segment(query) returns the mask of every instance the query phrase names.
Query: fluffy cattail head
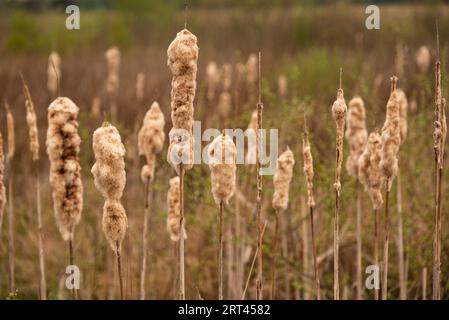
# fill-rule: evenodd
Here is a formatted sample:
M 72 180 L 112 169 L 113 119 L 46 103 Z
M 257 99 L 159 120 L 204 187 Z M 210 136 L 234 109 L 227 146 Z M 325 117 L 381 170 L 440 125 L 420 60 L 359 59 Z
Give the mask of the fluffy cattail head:
M 167 205 L 168 209 L 167 226 L 167 232 L 169 233 L 171 240 L 175 242 L 179 241 L 180 229 L 180 205 L 181 207 L 180 200 L 180 177 L 175 177 L 170 179 L 169 184 L 169 189 L 167 195 Z M 184 234 L 184 238 L 187 238 L 186 234 Z
M 315 207 L 315 203 L 313 191 L 313 180 L 314 176 L 313 159 L 310 145 L 307 132 L 304 132 L 303 137 L 303 159 L 304 163 L 303 168 L 306 178 L 307 185 L 308 201 L 308 207 L 311 208 Z
M 215 94 L 218 84 L 220 80 L 220 76 L 217 64 L 213 61 L 211 61 L 207 64 L 206 71 L 207 93 L 207 99 L 209 100 L 213 100 L 215 96 Z
M 380 208 L 383 202 L 381 190 L 382 182 L 382 172 L 380 164 L 382 153 L 382 141 L 381 136 L 376 132 L 374 132 L 369 135 L 367 143 L 363 152 L 358 161 L 358 175 L 360 182 L 364 185 L 365 189 L 369 194 L 374 208 L 376 210 Z
M 293 167 L 295 162 L 293 153 L 287 146 L 287 150 L 282 153 L 277 160 L 276 169 L 273 179 L 274 189 L 274 193 L 272 203 L 274 209 L 279 212 L 287 209 L 288 205 L 290 183 L 292 178 L 293 172 Z
M 340 176 L 341 178 L 341 167 L 343 159 L 343 140 L 344 132 L 345 120 L 347 109 L 342 89 L 340 88 L 337 92 L 337 98 L 333 104 L 332 108 L 332 112 L 333 116 L 336 126 L 336 169 L 334 187 L 339 195 L 341 188 Z
M 50 163 L 50 184 L 52 188 L 52 195 L 56 222 L 65 242 L 73 237 L 74 228 L 80 221 L 83 202 L 83 188 L 81 178 L 81 168 L 79 162 L 79 153 L 81 141 L 78 132 L 78 125 L 77 118 L 79 109 L 69 98 L 59 97 L 52 102 L 48 109 L 48 125 L 46 145 Z
M 30 150 L 32 155 L 32 160 L 35 161 L 39 159 L 39 142 L 38 138 L 37 119 L 35 111 L 34 106 L 28 86 L 24 84 L 25 103 L 26 111 L 26 119 L 29 131 L 30 146 Z
M 398 161 L 397 156 L 401 140 L 400 131 L 399 106 L 396 85 L 397 79 L 394 75 L 391 79 L 392 85 L 392 91 L 387 104 L 387 109 L 386 120 L 382 129 L 382 151 L 381 166 L 383 174 L 388 183 L 387 188 L 391 190 L 392 181 L 397 174 L 398 168 Z
M 102 225 L 105 236 L 113 250 L 117 253 L 121 251 L 121 244 L 125 236 L 128 223 L 125 210 L 120 202 L 126 182 L 125 164 L 124 159 L 125 153 L 125 149 L 118 131 L 116 128 L 108 123 L 104 123 L 102 127 L 98 128 L 93 135 L 93 148 L 96 161 L 91 171 L 94 177 L 95 185 L 106 199 L 103 209 L 103 216 Z
M 106 84 L 108 94 L 115 94 L 118 90 L 120 78 L 119 79 L 120 59 L 121 61 L 120 54 L 120 50 L 115 46 L 109 48 L 105 53 L 105 57 L 107 64 L 108 72 L 107 82 Z
M 143 155 L 146 157 L 147 163 L 142 169 L 141 175 L 142 181 L 145 182 L 152 179 L 154 175 L 155 164 L 156 158 L 156 154 L 162 150 L 165 139 L 165 135 L 164 131 L 165 121 L 164 116 L 157 102 L 153 102 L 151 107 L 146 114 L 144 118 L 142 127 L 138 134 L 138 143 L 139 155 Z
M 7 161 L 9 162 L 14 157 L 15 151 L 15 123 L 13 115 L 11 112 L 9 104 L 5 102 L 6 115 L 7 129 L 7 143 L 8 141 L 7 150 Z
M 285 98 L 287 96 L 288 90 L 288 82 L 286 76 L 282 74 L 282 75 L 279 76 L 277 81 L 278 85 L 278 93 L 281 98 Z
M 139 72 L 137 75 L 136 80 L 136 97 L 139 102 L 143 100 L 144 96 L 145 82 L 145 75 L 143 72 Z
M 421 46 L 418 51 L 416 55 L 416 63 L 420 72 L 422 73 L 426 73 L 428 72 L 431 61 L 431 55 L 429 50 L 427 46 Z
M 108 123 L 104 123 L 102 127 L 98 128 L 93 135 L 93 148 L 96 161 L 91 171 L 95 180 L 95 185 L 105 198 L 110 199 L 120 199 L 122 196 L 126 181 L 125 166 L 124 158 L 125 154 L 125 148 L 121 140 L 120 134 L 116 128 Z
M 229 200 L 232 196 L 235 190 L 236 170 L 236 165 L 235 161 L 236 155 L 236 148 L 232 139 L 227 135 L 220 134 L 211 144 L 208 149 L 209 162 L 209 166 L 211 173 L 212 194 L 217 205 L 221 203 L 227 204 Z
M 405 139 L 407 134 L 408 127 L 407 122 L 407 120 L 408 100 L 405 94 L 401 89 L 397 89 L 397 98 L 399 106 L 399 121 L 400 133 L 401 142 L 402 144 Z
M 257 55 L 253 53 L 249 55 L 246 65 L 246 79 L 249 86 L 251 87 L 255 86 L 256 82 L 258 78 L 258 59 Z
M 358 160 L 360 156 L 363 152 L 367 139 L 367 133 L 365 119 L 366 117 L 364 104 L 363 100 L 359 97 L 355 97 L 349 102 L 349 106 L 346 124 L 347 124 L 346 137 L 348 141 L 349 147 L 350 152 L 346 163 L 346 167 L 350 175 L 357 178 L 358 174 Z
M 180 164 L 186 171 L 193 167 L 193 142 L 192 129 L 194 108 L 193 103 L 195 97 L 196 85 L 197 63 L 199 51 L 197 44 L 197 38 L 188 29 L 182 29 L 177 35 L 170 45 L 167 51 L 168 59 L 168 65 L 173 75 L 171 97 L 171 116 L 173 127 L 169 134 L 170 142 L 167 159 L 179 174 Z
M 57 93 L 58 87 L 58 79 L 60 79 L 61 75 L 60 66 L 61 62 L 61 58 L 57 52 L 53 51 L 50 55 L 48 60 L 47 77 L 47 87 L 50 92 L 54 95 L 58 94 Z
M 222 77 L 223 89 L 224 91 L 228 91 L 231 89 L 232 81 L 232 65 L 228 63 L 227 63 L 223 65 L 222 70 Z

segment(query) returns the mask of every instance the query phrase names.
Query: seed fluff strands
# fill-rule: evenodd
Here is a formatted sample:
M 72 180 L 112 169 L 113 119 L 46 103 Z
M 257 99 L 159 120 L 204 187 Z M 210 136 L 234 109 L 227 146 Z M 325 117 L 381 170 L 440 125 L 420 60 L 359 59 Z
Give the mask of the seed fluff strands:
M 316 246 L 315 241 L 314 218 L 314 211 L 315 203 L 313 189 L 313 180 L 314 176 L 313 159 L 311 149 L 306 126 L 303 135 L 303 162 L 304 160 L 303 170 L 306 178 L 307 188 L 307 194 L 308 204 L 310 215 L 310 221 L 312 241 L 313 260 L 314 266 L 314 277 L 316 293 L 317 300 L 321 300 L 320 288 L 320 284 L 317 259 Z
M 347 125 L 346 136 L 349 146 L 349 155 L 347 159 L 346 166 L 348 173 L 356 179 L 358 185 L 358 161 L 360 156 L 363 152 L 367 139 L 367 133 L 365 119 L 366 117 L 364 103 L 360 97 L 354 97 L 349 103 L 349 107 L 346 122 Z M 362 232 L 361 227 L 362 223 L 361 202 L 359 188 L 357 184 L 356 189 L 356 233 L 357 261 L 356 276 L 357 300 L 362 300 L 362 295 Z
M 168 233 L 172 242 L 178 242 L 180 238 L 180 199 L 179 195 L 180 185 L 180 179 L 177 175 L 176 177 L 169 179 L 169 189 L 167 195 L 167 204 L 168 210 L 167 223 L 166 225 Z M 184 238 L 187 239 L 186 233 L 184 233 Z
M 47 87 L 50 93 L 54 96 L 57 94 L 58 86 L 58 78 L 60 82 L 61 76 L 61 72 L 60 67 L 61 63 L 61 59 L 58 53 L 54 51 L 50 54 L 48 61 L 47 74 Z
M 147 164 L 142 167 L 141 178 L 145 186 L 144 216 L 143 227 L 143 240 L 142 263 L 140 289 L 140 299 L 145 300 L 145 288 L 146 268 L 147 246 L 148 218 L 150 209 L 149 202 L 150 204 L 152 190 L 150 184 L 154 176 L 155 165 L 156 161 L 156 154 L 162 150 L 165 138 L 164 128 L 165 122 L 164 116 L 157 102 L 153 102 L 151 107 L 146 114 L 144 118 L 142 127 L 138 134 L 138 145 L 139 155 L 146 156 Z
M 272 256 L 272 264 L 271 268 L 272 272 L 271 277 L 272 277 L 271 288 L 271 299 L 275 299 L 276 295 L 276 272 L 277 248 L 279 225 L 279 215 L 287 209 L 288 205 L 290 184 L 293 174 L 293 167 L 295 163 L 293 152 L 287 147 L 287 150 L 282 153 L 277 160 L 276 169 L 275 173 L 273 177 L 274 193 L 272 201 L 272 205 L 275 211 L 275 231 Z
M 209 160 L 209 166 L 211 173 L 211 180 L 212 192 L 215 203 L 219 206 L 219 273 L 219 287 L 218 296 L 219 300 L 223 300 L 223 206 L 228 204 L 228 202 L 234 193 L 236 180 L 236 166 L 235 162 L 236 154 L 236 148 L 233 141 L 229 136 L 222 134 L 213 140 L 208 150 Z
M 100 191 L 105 199 L 105 203 L 103 209 L 103 217 L 102 221 L 103 231 L 112 249 L 116 253 L 120 287 L 121 299 L 124 299 L 123 284 L 121 270 L 121 261 L 120 257 L 121 251 L 121 245 L 126 233 L 128 225 L 127 215 L 120 201 L 126 182 L 125 161 L 124 163 L 125 148 L 121 140 L 120 134 L 116 128 L 108 123 L 103 123 L 102 127 L 98 128 L 93 135 L 93 148 L 96 162 L 91 169 L 93 175 L 96 188 Z
M 388 290 L 388 261 L 389 239 L 389 207 L 388 201 L 393 179 L 396 177 L 398 170 L 398 159 L 397 157 L 401 140 L 400 131 L 399 105 L 396 86 L 397 81 L 397 77 L 393 76 L 391 79 L 391 94 L 387 104 L 386 120 L 382 129 L 382 148 L 381 163 L 380 163 L 385 182 L 386 191 L 385 204 L 385 231 L 383 267 L 382 292 L 382 299 L 386 301 Z
M 341 87 L 341 75 L 342 70 L 340 68 L 340 87 L 337 92 L 337 98 L 333 104 L 332 108 L 332 112 L 336 127 L 336 163 L 334 187 L 335 191 L 335 203 L 334 226 L 334 300 L 340 300 L 339 287 L 339 204 L 341 188 L 341 181 L 340 183 L 342 160 L 343 162 L 343 143 L 345 120 L 347 109 L 343 94 L 343 90 Z
M 371 132 L 364 150 L 358 161 L 358 165 L 359 175 L 358 173 L 359 180 L 364 186 L 366 191 L 369 195 L 372 203 L 374 215 L 374 257 L 375 265 L 379 267 L 378 242 L 378 211 L 381 207 L 383 202 L 381 189 L 382 185 L 382 178 L 383 178 L 380 164 L 382 152 L 382 140 L 380 134 L 376 132 Z M 374 294 L 375 300 L 378 300 L 379 292 L 376 288 Z
M 40 189 L 40 184 L 39 171 L 37 165 L 39 158 L 39 147 L 37 123 L 37 119 L 33 103 L 29 89 L 22 77 L 23 83 L 23 88 L 25 97 L 26 119 L 29 131 L 29 137 L 30 143 L 29 147 L 32 156 L 34 173 L 36 182 L 36 192 L 37 214 L 38 240 L 39 263 L 41 276 L 40 287 L 40 300 L 46 300 L 46 283 L 45 276 L 44 241 L 41 206 Z
M 79 162 L 79 155 L 81 140 L 78 133 L 78 126 L 77 117 L 80 109 L 69 98 L 59 97 L 52 102 L 48 108 L 48 125 L 46 145 L 50 163 L 50 183 L 52 190 L 53 206 L 56 223 L 64 240 L 69 242 L 69 248 L 70 264 L 73 265 L 73 235 L 75 227 L 80 221 L 83 202 L 83 187 L 81 179 L 81 168 Z M 76 292 L 74 288 L 73 293 L 73 298 L 76 298 Z
M 185 299 L 184 247 L 184 233 L 185 225 L 183 199 L 184 174 L 185 170 L 190 170 L 193 165 L 193 142 L 192 129 L 194 109 L 193 103 L 195 96 L 196 87 L 197 65 L 199 51 L 196 36 L 186 29 L 182 29 L 169 46 L 167 51 L 168 59 L 167 63 L 172 73 L 171 108 L 171 116 L 173 127 L 170 132 L 169 137 L 170 142 L 167 159 L 170 164 L 174 167 L 180 178 L 180 235 L 181 233 L 179 248 L 179 296 L 181 300 Z

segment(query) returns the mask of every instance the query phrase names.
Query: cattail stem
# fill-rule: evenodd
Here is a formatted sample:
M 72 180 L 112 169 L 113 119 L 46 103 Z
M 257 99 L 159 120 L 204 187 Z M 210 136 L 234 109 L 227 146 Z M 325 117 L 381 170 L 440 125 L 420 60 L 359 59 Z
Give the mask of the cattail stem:
M 390 191 L 389 188 L 390 181 L 387 177 L 386 182 L 386 187 L 385 206 L 385 210 L 384 233 L 384 245 L 383 266 L 383 270 L 382 293 L 382 300 L 387 300 L 388 294 L 388 262 L 389 240 L 390 223 L 389 218 L 389 195 Z
M 422 300 L 427 300 L 427 269 L 425 266 L 422 270 Z
M 43 231 L 42 212 L 41 208 L 40 187 L 39 173 L 36 162 L 34 165 L 35 170 L 36 190 L 37 213 L 38 235 L 38 253 L 39 257 L 40 279 L 40 300 L 47 300 L 46 291 L 46 287 L 45 266 L 45 262 L 44 258 L 45 258 L 44 236 Z
M 334 300 L 338 300 L 340 299 L 339 288 L 339 199 L 340 201 L 339 193 L 336 189 L 335 196 L 335 200 L 334 223 Z
M 219 276 L 219 283 L 218 298 L 219 300 L 223 300 L 223 203 L 224 202 L 220 201 L 219 208 L 219 250 L 218 254 Z
M 185 300 L 185 277 L 184 246 L 185 228 L 184 205 L 184 169 L 182 164 L 180 164 L 179 172 L 180 180 L 180 186 L 179 190 L 180 194 L 180 230 L 179 237 L 180 235 L 179 246 L 179 296 L 180 300 Z
M 316 293 L 316 299 L 319 300 L 321 299 L 320 282 L 319 276 L 318 273 L 318 268 L 317 257 L 316 246 L 314 228 L 314 209 L 312 205 L 309 209 L 310 215 L 311 238 L 312 244 L 313 263 L 314 265 L 314 278 Z
M 72 267 L 74 264 L 74 257 L 73 246 L 73 242 L 72 238 L 69 238 L 68 242 L 69 246 L 69 263 Z M 73 287 L 72 290 L 72 298 L 73 300 L 77 300 L 77 293 L 75 287 Z
M 400 169 L 398 169 L 397 182 L 397 200 L 398 222 L 397 220 L 398 226 L 398 260 L 399 282 L 400 296 L 400 300 L 407 300 L 407 288 L 405 278 L 404 251 L 403 229 L 402 212 L 402 192 L 400 174 Z
M 376 209 L 372 210 L 374 211 L 374 258 L 375 266 L 378 267 L 379 267 L 379 253 L 378 242 L 378 210 Z M 379 300 L 379 290 L 375 288 L 374 289 L 374 298 L 375 300 Z
M 119 282 L 120 290 L 120 294 L 121 300 L 124 300 L 123 280 L 122 274 L 121 261 L 121 255 L 120 244 L 121 243 L 117 242 L 116 247 L 116 251 L 117 267 Z
M 357 294 L 357 300 L 362 300 L 362 243 L 362 223 L 361 219 L 362 219 L 361 207 L 360 186 L 357 179 L 356 190 L 356 230 L 357 254 L 357 266 L 356 270 L 357 274 L 356 276 Z
M 272 251 L 271 272 L 272 270 L 271 279 L 271 300 L 275 299 L 276 295 L 276 279 L 277 273 L 276 275 L 277 259 L 277 246 L 278 242 L 279 224 L 279 214 L 278 210 L 276 210 L 275 215 L 275 232 L 273 242 Z
M 241 300 L 244 300 L 245 298 L 246 292 L 248 288 L 252 273 L 256 260 L 258 256 L 259 247 L 257 247 L 254 255 L 249 273 L 247 278 L 246 281 L 245 287 L 243 291 L 241 296 Z M 261 233 L 262 239 L 267 225 L 267 221 L 265 221 L 262 231 L 262 235 Z
M 145 291 L 146 271 L 146 267 L 148 238 L 148 221 L 150 213 L 150 209 L 149 205 L 152 189 L 151 191 L 150 178 L 145 183 L 145 188 L 144 211 L 143 231 L 142 246 L 142 264 L 141 268 L 140 287 L 140 300 L 145 300 Z
M 15 293 L 15 254 L 14 231 L 14 217 L 13 194 L 13 174 L 11 169 L 11 165 L 9 163 L 10 174 L 8 182 L 8 229 L 9 233 L 8 244 L 9 268 L 9 287 L 10 293 Z

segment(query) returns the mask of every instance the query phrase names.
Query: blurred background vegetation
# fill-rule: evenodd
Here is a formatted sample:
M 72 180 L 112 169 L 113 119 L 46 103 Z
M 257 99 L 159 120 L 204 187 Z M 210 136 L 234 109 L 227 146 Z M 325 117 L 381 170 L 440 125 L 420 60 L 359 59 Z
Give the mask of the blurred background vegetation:
M 17 153 L 13 166 L 16 173 L 17 258 L 17 298 L 37 298 L 37 266 L 35 218 L 30 206 L 34 203 L 33 185 L 27 170 L 30 162 L 21 83 L 18 72 L 22 72 L 30 88 L 37 110 L 41 145 L 45 146 L 46 108 L 53 98 L 46 90 L 48 54 L 54 49 L 62 56 L 61 92 L 72 99 L 80 108 L 80 131 L 83 141 L 81 153 L 85 191 L 83 218 L 77 230 L 76 258 L 86 278 L 82 297 L 99 299 L 117 297 L 117 289 L 112 293 L 105 276 L 111 275 L 109 250 L 100 229 L 102 198 L 94 188 L 90 169 L 93 163 L 91 137 L 93 130 L 101 124 L 102 118 L 93 116 L 90 111 L 93 97 L 101 97 L 103 111 L 108 112 L 108 99 L 105 91 L 106 67 L 104 51 L 114 44 L 122 51 L 118 127 L 127 148 L 127 167 L 128 181 L 124 198 L 130 222 L 124 255 L 129 297 L 136 297 L 139 274 L 143 188 L 139 179 L 139 160 L 136 154 L 136 131 L 140 126 L 143 115 L 153 100 L 158 100 L 167 119 L 166 132 L 170 129 L 170 73 L 166 64 L 166 49 L 184 23 L 197 36 L 200 50 L 195 118 L 210 126 L 220 127 L 216 102 L 206 102 L 205 68 L 208 62 L 238 64 L 245 64 L 249 53 L 263 52 L 263 71 L 264 127 L 279 128 L 280 150 L 290 145 L 297 160 L 292 185 L 289 211 L 295 229 L 304 221 L 303 207 L 305 193 L 301 149 L 303 114 L 307 114 L 316 171 L 317 224 L 318 252 L 323 258 L 321 266 L 324 298 L 332 298 L 332 257 L 326 253 L 332 244 L 334 125 L 330 111 L 338 85 L 339 68 L 343 67 L 343 85 L 347 102 L 353 95 L 361 95 L 366 102 L 368 131 L 382 126 L 390 88 L 389 77 L 395 73 L 409 100 L 409 135 L 400 152 L 403 189 L 404 232 L 408 270 L 409 298 L 421 298 L 422 269 L 427 267 L 429 294 L 432 247 L 433 179 L 433 73 L 418 73 L 414 58 L 419 47 L 428 45 L 434 62 L 436 54 L 435 20 L 439 21 L 445 92 L 447 87 L 447 65 L 449 50 L 449 9 L 445 1 L 374 1 L 206 0 L 190 1 L 174 0 L 59 1 L 3 0 L 0 4 L 0 99 L 8 99 L 16 119 Z M 187 223 L 187 297 L 196 298 L 198 289 L 204 298 L 214 298 L 216 291 L 216 209 L 210 193 L 209 168 L 200 164 L 188 173 L 186 201 Z M 154 215 L 150 218 L 149 298 L 172 298 L 174 267 L 171 244 L 165 230 L 166 209 L 165 199 L 169 178 L 175 174 L 165 160 L 166 149 L 160 154 L 155 184 Z M 44 220 L 46 234 L 49 298 L 65 296 L 59 282 L 67 252 L 54 224 L 47 178 L 48 162 L 42 146 L 40 167 L 42 172 Z M 342 209 L 342 285 L 348 298 L 354 297 L 354 262 L 355 250 L 354 227 L 356 185 L 344 170 Z M 285 286 L 278 290 L 281 298 L 303 298 L 310 294 L 310 285 L 305 280 L 302 259 L 282 257 L 280 261 L 282 272 L 289 274 L 291 294 Z M 254 105 L 254 97 L 249 97 L 245 84 L 234 81 L 233 90 L 242 94 L 238 106 L 234 104 L 230 127 L 246 128 Z M 366 215 L 364 222 L 364 266 L 372 261 L 372 218 L 369 200 L 365 198 L 363 204 Z M 271 177 L 265 177 L 263 211 L 270 221 L 264 253 L 270 257 L 273 213 L 271 207 L 272 186 Z M 9 296 L 7 281 L 7 235 L 2 232 L 0 251 L 0 299 Z M 255 183 L 252 170 L 239 166 L 238 173 L 244 196 L 252 203 L 255 198 Z M 65 27 L 64 7 L 69 4 L 79 4 L 81 11 L 81 30 L 68 31 Z M 381 5 L 381 30 L 365 29 L 365 5 L 373 3 Z M 391 246 L 391 299 L 398 296 L 395 234 Z M 444 231 L 443 264 L 444 297 L 449 298 L 448 234 Z M 144 103 L 139 104 L 135 97 L 135 80 L 138 72 L 145 72 L 146 78 Z M 248 227 L 249 239 L 233 239 L 240 245 L 244 240 L 253 245 L 254 228 L 250 209 L 242 205 L 242 214 Z M 288 94 L 283 98 L 278 95 L 277 80 L 281 74 L 288 78 Z M 301 254 L 303 249 L 300 244 L 290 242 L 291 248 Z M 0 126 L 5 137 L 4 113 L 2 108 Z M 445 209 L 444 226 L 447 231 L 449 218 Z M 444 197 L 443 208 L 449 208 L 449 198 Z M 255 297 L 252 283 L 248 297 Z M 449 191 L 446 183 L 442 194 Z M 392 230 L 396 227 L 393 213 Z

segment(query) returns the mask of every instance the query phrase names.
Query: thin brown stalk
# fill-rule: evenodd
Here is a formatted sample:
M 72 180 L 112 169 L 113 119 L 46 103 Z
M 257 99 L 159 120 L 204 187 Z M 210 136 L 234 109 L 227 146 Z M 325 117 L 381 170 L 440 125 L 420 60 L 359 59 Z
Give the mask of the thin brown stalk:
M 309 206 L 310 218 L 311 235 L 312 247 L 313 260 L 314 268 L 314 278 L 316 294 L 316 298 L 317 300 L 321 300 L 320 279 L 319 280 L 318 269 L 317 257 L 316 246 L 314 228 L 314 209 L 312 205 L 310 208 Z
M 271 294 L 270 298 L 271 300 L 275 299 L 276 295 L 276 279 L 277 273 L 276 275 L 277 259 L 277 246 L 278 242 L 279 224 L 279 213 L 276 209 L 275 216 L 275 232 L 273 242 L 272 251 L 271 272 L 272 270 L 271 277 Z
M 427 300 L 427 269 L 425 266 L 422 270 L 422 300 Z
M 143 233 L 142 245 L 143 247 L 141 272 L 140 281 L 140 300 L 145 300 L 146 290 L 145 291 L 146 275 L 147 254 L 148 238 L 148 222 L 150 211 L 149 203 L 151 196 L 151 184 L 150 179 L 147 179 L 145 186 L 144 210 Z
M 379 265 L 379 257 L 378 238 L 378 210 L 376 209 L 372 210 L 374 211 L 374 261 L 376 266 L 378 267 Z M 379 300 L 379 290 L 375 288 L 374 291 L 374 298 L 375 300 Z
M 357 266 L 356 270 L 357 274 L 356 276 L 357 292 L 357 300 L 363 300 L 362 293 L 363 293 L 362 288 L 362 222 L 361 203 L 360 190 L 360 186 L 357 179 L 356 190 L 357 188 L 356 195 L 356 225 L 357 259 Z
M 120 242 L 117 242 L 116 256 L 117 262 L 117 267 L 119 282 L 120 290 L 120 294 L 121 300 L 124 300 L 124 296 L 123 279 L 122 273 L 121 258 Z
M 263 265 L 262 242 L 262 231 L 261 216 L 262 194 L 262 181 L 260 157 L 261 151 L 261 136 L 262 124 L 263 104 L 261 100 L 261 52 L 259 52 L 258 63 L 258 78 L 259 84 L 257 110 L 257 122 L 256 145 L 256 163 L 257 185 L 257 192 L 256 209 L 257 215 L 258 237 L 258 275 L 256 283 L 257 300 L 263 300 Z
M 15 259 L 14 224 L 14 217 L 13 194 L 13 179 L 12 172 L 9 173 L 8 190 L 8 235 L 9 233 L 8 240 L 8 246 L 9 268 L 9 287 L 10 293 L 15 293 Z M 9 170 L 11 171 L 11 166 Z
M 390 183 L 388 178 L 386 181 L 385 210 L 384 233 L 384 241 L 383 264 L 383 270 L 382 293 L 382 300 L 387 300 L 388 294 L 388 268 L 389 246 L 389 234 L 390 230 L 389 211 L 389 197 L 390 191 L 388 187 L 389 183 Z
M 335 193 L 335 199 L 334 222 L 334 300 L 339 300 L 340 298 L 339 285 L 339 194 L 337 190 Z
M 185 228 L 184 205 L 184 169 L 182 164 L 180 164 L 179 167 L 180 186 L 179 190 L 180 194 L 180 225 L 179 256 L 179 300 L 185 300 L 185 272 L 184 251 L 185 241 L 184 237 L 185 233 Z
M 69 263 L 72 267 L 74 264 L 74 257 L 73 246 L 73 242 L 72 238 L 69 238 L 68 242 L 69 246 Z M 77 292 L 74 286 L 72 289 L 72 298 L 73 300 L 77 300 Z
M 246 282 L 245 287 L 243 291 L 241 296 L 241 300 L 244 300 L 245 298 L 246 292 L 248 288 L 250 280 L 255 263 L 258 256 L 259 247 L 257 247 L 255 252 L 254 255 L 251 266 Z M 262 231 L 262 237 L 263 237 L 267 225 L 267 221 L 265 221 Z
M 397 197 L 398 227 L 398 260 L 399 282 L 400 296 L 400 300 L 407 300 L 407 292 L 405 271 L 404 258 L 404 246 L 403 233 L 402 210 L 402 194 L 401 181 L 400 170 L 398 167 L 397 184 Z
M 223 202 L 221 201 L 219 205 L 219 251 L 218 255 L 219 275 L 219 283 L 218 298 L 219 300 L 223 300 Z
M 44 238 L 43 229 L 42 214 L 40 192 L 40 187 L 39 174 L 35 163 L 35 169 L 36 191 L 37 213 L 38 235 L 38 253 L 39 257 L 40 279 L 40 300 L 47 300 L 46 287 L 45 264 L 45 259 Z

